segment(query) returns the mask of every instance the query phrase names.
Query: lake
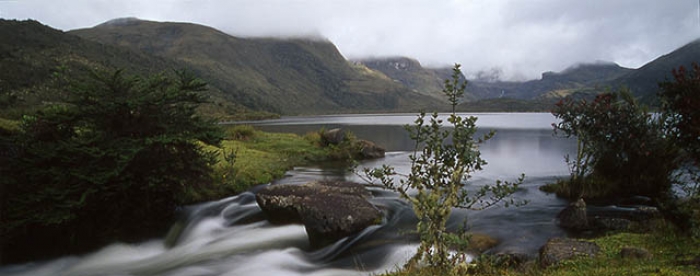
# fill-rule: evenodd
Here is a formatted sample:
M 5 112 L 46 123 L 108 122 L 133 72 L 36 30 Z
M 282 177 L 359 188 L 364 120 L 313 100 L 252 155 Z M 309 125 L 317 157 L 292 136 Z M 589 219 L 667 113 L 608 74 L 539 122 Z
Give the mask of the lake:
M 69 256 L 46 262 L 0 267 L 0 275 L 166 275 L 170 276 L 223 275 L 368 275 L 385 272 L 403 264 L 414 252 L 417 242 L 416 236 L 410 234 L 416 222 L 410 207 L 393 193 L 376 187 L 369 187 L 375 197 L 371 201 L 385 211 L 386 219 L 382 224 L 370 227 L 357 235 L 346 238 L 319 250 L 311 251 L 302 225 L 274 226 L 261 219 L 261 212 L 254 199 L 254 193 L 260 186 L 236 196 L 183 208 L 184 219 L 173 226 L 173 232 L 166 237 L 138 244 L 114 244 L 84 256 Z M 507 208 L 501 205 L 482 211 L 455 210 L 448 226 L 453 230 L 466 223 L 470 232 L 487 234 L 500 241 L 490 252 L 524 253 L 534 256 L 540 246 L 553 236 L 567 236 L 556 224 L 555 216 L 568 202 L 539 191 L 537 187 L 568 175 L 568 170 L 563 155 L 575 153 L 575 141 L 553 136 L 551 126 L 556 120 L 550 113 L 495 113 L 490 114 L 461 114 L 477 116 L 481 134 L 493 129 L 497 135 L 479 146 L 483 156 L 489 163 L 484 170 L 473 175 L 469 182 L 470 189 L 493 183 L 498 179 L 512 181 L 522 173 L 526 174 L 525 182 L 512 197 L 529 201 L 525 206 Z M 328 129 L 339 127 L 352 132 L 359 138 L 373 141 L 388 150 L 385 158 L 362 162 L 359 167 L 376 167 L 385 164 L 393 166 L 400 172 L 408 172 L 410 165 L 408 157 L 414 145 L 403 128 L 404 124 L 411 124 L 417 117 L 412 114 L 289 117 L 273 120 L 247 122 L 262 130 L 303 134 L 323 128 Z M 363 182 L 358 176 L 342 168 L 325 164 L 298 167 L 288 172 L 287 176 L 271 184 L 302 183 L 322 179 L 337 179 Z

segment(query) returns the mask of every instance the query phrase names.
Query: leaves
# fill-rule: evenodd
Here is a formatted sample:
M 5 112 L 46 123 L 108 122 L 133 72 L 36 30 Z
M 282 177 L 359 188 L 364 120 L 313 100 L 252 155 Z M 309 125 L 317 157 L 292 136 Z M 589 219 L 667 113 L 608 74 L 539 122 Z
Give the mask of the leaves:
M 407 175 L 398 175 L 393 168 L 385 165 L 373 170 L 365 169 L 365 178 L 370 180 L 375 179 L 381 180 L 384 186 L 397 192 L 404 199 L 410 202 L 419 221 L 416 227 L 421 239 L 421 245 L 409 265 L 419 260 L 425 261 L 432 266 L 446 268 L 465 258 L 462 254 L 451 255 L 450 248 L 463 245 L 469 241 L 462 239 L 457 239 L 455 235 L 446 231 L 446 223 L 451 214 L 453 208 L 485 209 L 500 202 L 513 193 L 523 180 L 524 176 L 516 182 L 498 182 L 492 186 L 486 186 L 472 193 L 469 192 L 467 181 L 474 172 L 481 170 L 487 162 L 480 157 L 479 144 L 491 138 L 495 134 L 491 132 L 481 137 L 476 137 L 476 117 L 460 117 L 454 111 L 457 100 L 464 92 L 467 83 L 458 81 L 461 74 L 458 63 L 455 67 L 452 81 L 446 80 L 444 90 L 453 106 L 453 112 L 447 118 L 446 122 L 437 112 L 428 116 L 424 113 L 420 113 L 413 124 L 405 127 L 415 144 L 414 152 L 409 156 L 411 163 L 411 172 Z M 522 203 L 511 200 L 507 205 Z M 399 177 L 398 184 L 394 177 Z
M 670 177 L 677 164 L 677 150 L 666 139 L 661 126 L 665 119 L 661 116 L 653 117 L 644 106 L 639 105 L 629 91 L 624 90 L 617 93 L 605 93 L 597 95 L 593 101 L 567 99 L 559 102 L 552 113 L 561 121 L 553 125 L 555 133 L 566 137 L 577 137 L 577 153 L 576 158 L 564 157 L 571 169 L 571 182 L 574 194 L 570 197 L 577 198 L 591 192 L 588 186 L 589 177 L 601 178 L 612 186 L 611 191 L 617 195 L 643 195 L 657 197 L 666 192 L 670 186 Z
M 196 116 L 195 108 L 205 100 L 199 93 L 206 85 L 188 72 L 175 72 L 174 76 L 160 74 L 149 77 L 131 76 L 119 70 L 113 72 L 94 72 L 92 81 L 68 81 L 63 88 L 71 90 L 71 97 L 65 105 L 50 106 L 32 116 L 26 116 L 21 125 L 23 131 L 14 138 L 20 152 L 10 163 L 9 184 L 6 188 L 8 203 L 7 215 L 2 218 L 2 234 L 22 237 L 23 227 L 48 226 L 43 231 L 51 235 L 52 231 L 69 231 L 83 235 L 85 240 L 110 240 L 129 238 L 135 233 L 158 230 L 168 223 L 177 204 L 176 196 L 189 186 L 194 187 L 210 182 L 210 164 L 214 162 L 213 154 L 203 151 L 198 141 L 216 145 L 221 139 L 221 132 L 215 124 Z

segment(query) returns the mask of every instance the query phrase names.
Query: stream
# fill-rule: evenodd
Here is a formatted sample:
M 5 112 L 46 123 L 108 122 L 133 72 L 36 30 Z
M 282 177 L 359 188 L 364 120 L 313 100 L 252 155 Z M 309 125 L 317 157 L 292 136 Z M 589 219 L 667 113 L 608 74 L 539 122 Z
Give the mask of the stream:
M 315 166 L 295 167 L 286 176 L 271 183 L 265 183 L 239 195 L 197 205 L 183 207 L 182 218 L 166 237 L 136 244 L 116 243 L 82 256 L 69 256 L 47 261 L 0 267 L 0 275 L 157 275 L 180 276 L 241 275 L 372 275 L 396 269 L 408 260 L 416 249 L 418 240 L 411 232 L 415 227 L 416 219 L 410 207 L 393 193 L 376 187 L 369 187 L 374 196 L 371 201 L 386 213 L 383 222 L 319 250 L 311 250 L 303 225 L 274 226 L 266 221 L 255 200 L 255 192 L 265 185 L 284 184 L 299 184 L 322 179 L 364 182 L 358 176 L 332 164 L 319 164 Z M 480 146 L 482 157 L 490 163 L 481 171 L 474 174 L 468 183 L 471 190 L 498 180 L 515 181 L 523 172 L 526 176 L 524 183 L 513 196 L 516 200 L 527 200 L 529 204 L 519 207 L 506 207 L 501 204 L 482 211 L 455 210 L 449 222 L 449 228 L 454 229 L 466 224 L 470 232 L 486 234 L 498 240 L 499 244 L 488 252 L 495 253 L 522 253 L 534 256 L 541 245 L 551 237 L 566 236 L 566 232 L 557 226 L 555 216 L 568 202 L 539 191 L 538 186 L 569 175 L 563 156 L 575 152 L 574 140 L 554 137 L 551 128 L 556 119 L 548 113 L 494 113 L 490 114 L 473 114 L 479 117 L 477 124 L 482 132 L 493 129 L 498 133 Z M 362 162 L 359 167 L 376 167 L 385 164 L 394 166 L 397 171 L 407 173 L 410 167 L 408 156 L 414 146 L 402 126 L 413 123 L 415 115 L 401 114 L 353 115 L 294 117 L 248 123 L 266 131 L 304 134 L 311 131 L 341 127 L 352 132 L 359 138 L 372 141 L 388 149 L 385 158 Z

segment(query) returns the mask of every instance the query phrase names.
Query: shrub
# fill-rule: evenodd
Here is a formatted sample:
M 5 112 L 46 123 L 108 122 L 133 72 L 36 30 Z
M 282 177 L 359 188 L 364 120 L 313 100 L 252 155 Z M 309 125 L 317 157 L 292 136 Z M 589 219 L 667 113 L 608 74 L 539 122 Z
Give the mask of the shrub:
M 664 120 L 663 116 L 652 116 L 645 107 L 639 105 L 628 91 L 622 91 L 618 93 L 601 93 L 592 101 L 567 99 L 559 102 L 552 113 L 561 121 L 553 125 L 555 133 L 568 137 L 577 137 L 577 156 L 566 159 L 571 169 L 570 183 L 574 198 L 596 194 L 587 183 L 606 182 L 611 195 L 643 195 L 658 198 L 667 193 L 671 185 L 672 175 L 678 164 L 676 147 L 666 139 L 662 127 Z
M 667 134 L 676 145 L 683 150 L 684 163 L 688 177 L 680 184 L 688 198 L 678 205 L 680 216 L 679 222 L 684 224 L 694 238 L 700 239 L 700 109 L 700 65 L 693 63 L 691 71 L 682 66 L 672 71 L 674 77 L 674 81 L 667 81 L 660 84 L 661 90 L 659 94 L 662 104 L 662 110 L 665 119 L 664 126 Z
M 405 126 L 415 144 L 415 151 L 409 156 L 411 163 L 411 172 L 407 175 L 398 175 L 393 168 L 385 165 L 381 168 L 364 171 L 369 180 L 380 179 L 385 186 L 399 193 L 400 197 L 410 202 L 419 221 L 416 227 L 421 243 L 416 253 L 407 266 L 411 266 L 423 261 L 443 272 L 448 271 L 456 264 L 465 260 L 464 253 L 451 254 L 450 249 L 455 248 L 459 249 L 468 246 L 467 237 L 461 234 L 449 233 L 445 227 L 453 208 L 483 209 L 492 206 L 514 192 L 523 179 L 515 183 L 498 182 L 494 185 L 487 185 L 471 194 L 467 189 L 467 181 L 472 173 L 481 169 L 487 162 L 481 158 L 478 147 L 480 143 L 492 137 L 493 133 L 475 139 L 477 117 L 464 118 L 457 115 L 454 111 L 458 96 L 464 92 L 466 84 L 459 82 L 460 71 L 459 65 L 455 65 L 451 82 L 447 79 L 444 91 L 453 106 L 452 112 L 447 119 L 449 128 L 444 128 L 443 121 L 435 112 L 427 119 L 425 113 L 420 114 L 413 125 Z M 395 181 L 394 176 L 399 176 L 399 180 Z M 512 199 L 508 204 L 515 203 Z
M 176 76 L 156 75 L 149 78 L 124 75 L 122 71 L 111 73 L 96 73 L 91 81 L 71 84 L 63 87 L 72 93 L 66 104 L 51 106 L 32 116 L 25 116 L 21 126 L 21 132 L 14 137 L 16 152 L 6 168 L 8 173 L 3 175 L 5 192 L 0 229 L 3 238 L 2 249 L 15 252 L 15 259 L 40 246 L 50 251 L 78 251 L 116 240 L 133 240 L 146 235 L 158 234 L 170 223 L 177 205 L 177 196 L 189 187 L 210 183 L 210 164 L 214 162 L 213 153 L 203 150 L 200 143 L 218 144 L 221 137 L 220 130 L 214 124 L 195 115 L 195 108 L 205 100 L 199 93 L 205 88 L 205 84 L 186 72 L 177 72 Z M 79 236 L 81 243 L 75 241 Z

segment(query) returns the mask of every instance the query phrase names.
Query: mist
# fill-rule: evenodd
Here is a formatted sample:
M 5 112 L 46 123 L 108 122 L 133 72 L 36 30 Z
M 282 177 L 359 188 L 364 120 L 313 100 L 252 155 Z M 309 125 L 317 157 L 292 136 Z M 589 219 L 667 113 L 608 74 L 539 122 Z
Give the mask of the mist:
M 477 1 L 458 0 L 442 1 L 412 0 L 342 0 L 334 1 L 312 0 L 249 0 L 221 1 L 217 0 L 137 1 L 76 0 L 72 1 L 27 0 L 23 1 L 0 1 L 0 17 L 8 19 L 34 19 L 58 29 L 67 30 L 90 27 L 115 18 L 136 17 L 144 20 L 190 22 L 208 25 L 236 36 L 249 37 L 323 37 L 334 43 L 347 59 L 357 59 L 369 57 L 404 56 L 415 58 L 428 67 L 445 67 L 460 62 L 465 73 L 473 75 L 498 69 L 498 79 L 509 80 L 537 79 L 544 71 L 560 71 L 575 64 L 602 61 L 613 62 L 627 68 L 636 68 L 699 37 L 698 1 L 692 0 L 659 1 L 655 0 L 577 1 L 546 0 L 532 1 L 503 0 Z

